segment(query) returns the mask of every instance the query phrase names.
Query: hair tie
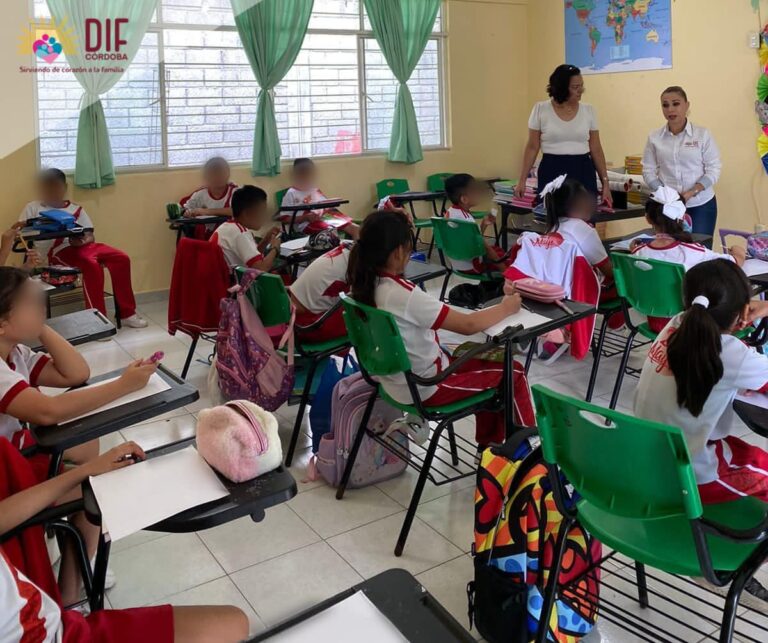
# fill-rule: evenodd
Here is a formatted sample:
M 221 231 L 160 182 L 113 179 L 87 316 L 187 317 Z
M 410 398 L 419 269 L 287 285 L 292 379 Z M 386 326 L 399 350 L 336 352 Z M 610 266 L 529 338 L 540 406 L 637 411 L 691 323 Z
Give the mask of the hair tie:
M 710 301 L 706 296 L 702 295 L 698 295 L 692 300 L 692 305 L 698 305 L 704 308 L 704 309 L 708 309 L 710 305 Z
M 675 190 L 666 186 L 661 186 L 651 194 L 651 199 L 656 202 L 663 205 L 662 212 L 666 217 L 675 221 L 679 221 L 684 218 L 687 210 L 685 205 L 680 198 L 679 193 Z
M 567 177 L 567 173 L 559 176 L 545 185 L 540 194 L 540 197 L 543 199 L 546 195 L 551 193 L 560 188 L 563 184 Z

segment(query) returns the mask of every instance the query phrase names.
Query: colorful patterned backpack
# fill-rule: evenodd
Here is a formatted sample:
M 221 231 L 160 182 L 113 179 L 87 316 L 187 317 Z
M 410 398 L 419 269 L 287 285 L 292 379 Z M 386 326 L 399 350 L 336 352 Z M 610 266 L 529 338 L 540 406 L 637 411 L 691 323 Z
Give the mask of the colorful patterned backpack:
M 534 429 L 521 429 L 503 447 L 485 449 L 478 472 L 475 499 L 475 540 L 472 547 L 475 567 L 475 580 L 468 585 L 470 627 L 474 621 L 481 636 L 491 643 L 527 643 L 536 637 L 548 574 L 562 517 L 555 505 L 550 483 Z M 599 568 L 596 564 L 601 559 L 601 544 L 576 523 L 568 534 L 559 583 L 567 586 L 557 592 L 547 638 L 558 643 L 574 643 L 589 633 L 596 621 L 599 596 Z
M 768 231 L 762 231 L 749 236 L 747 240 L 747 253 L 749 257 L 759 259 L 764 261 L 768 261 Z

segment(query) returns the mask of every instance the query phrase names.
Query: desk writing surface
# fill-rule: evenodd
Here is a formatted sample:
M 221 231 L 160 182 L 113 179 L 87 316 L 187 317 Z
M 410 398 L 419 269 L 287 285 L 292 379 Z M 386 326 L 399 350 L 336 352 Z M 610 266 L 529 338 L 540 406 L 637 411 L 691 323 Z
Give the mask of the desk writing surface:
M 75 346 L 112 336 L 117 333 L 116 326 L 96 309 L 85 309 L 46 320 L 46 324 L 70 343 Z M 33 350 L 45 350 L 38 340 L 30 344 Z

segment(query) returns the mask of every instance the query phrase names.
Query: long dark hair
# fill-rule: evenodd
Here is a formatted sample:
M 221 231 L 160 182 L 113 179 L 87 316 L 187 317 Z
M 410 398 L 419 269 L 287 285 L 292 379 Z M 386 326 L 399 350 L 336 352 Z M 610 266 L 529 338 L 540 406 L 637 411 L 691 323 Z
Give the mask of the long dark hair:
M 549 78 L 549 82 L 547 86 L 547 93 L 553 100 L 559 104 L 565 103 L 568 99 L 570 95 L 570 82 L 571 78 L 581 74 L 581 70 L 573 65 L 563 64 L 555 68 Z
M 684 230 L 681 220 L 673 220 L 663 214 L 663 204 L 656 202 L 651 198 L 646 201 L 645 207 L 645 211 L 650 221 L 656 229 L 662 233 L 669 235 L 678 241 L 686 243 L 692 243 L 693 239 L 692 235 Z
M 3 266 L 0 269 L 0 319 L 6 318 L 11 311 L 21 288 L 25 285 L 29 278 L 29 273 L 21 269 L 13 267 Z
M 358 302 L 375 307 L 375 292 L 379 271 L 384 268 L 392 252 L 402 247 L 412 248 L 413 239 L 411 228 L 407 218 L 402 213 L 381 210 L 370 213 L 362 223 L 358 240 L 351 250 L 348 264 L 347 279 L 351 289 L 352 297 Z
M 571 178 L 566 178 L 561 187 L 548 194 L 544 197 L 544 205 L 546 209 L 546 234 L 558 231 L 560 218 L 570 216 L 570 211 L 578 200 L 583 199 L 589 199 L 594 202 L 595 198 L 578 180 Z
M 723 258 L 697 264 L 687 272 L 684 281 L 684 298 L 686 309 L 679 327 L 669 339 L 667 350 L 668 362 L 676 383 L 678 405 L 687 409 L 695 417 L 699 416 L 708 397 L 723 375 L 721 334 L 728 331 L 737 320 L 740 313 L 750 300 L 751 292 L 746 274 L 733 262 Z M 708 308 L 692 302 L 698 296 L 705 296 L 709 301 Z

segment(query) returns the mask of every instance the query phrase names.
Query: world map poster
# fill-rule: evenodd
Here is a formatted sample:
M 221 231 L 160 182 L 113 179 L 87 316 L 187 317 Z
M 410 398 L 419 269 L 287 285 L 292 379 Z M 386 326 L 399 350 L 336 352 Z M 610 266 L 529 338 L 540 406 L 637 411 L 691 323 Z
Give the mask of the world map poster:
M 580 68 L 584 74 L 608 73 L 667 69 L 672 67 L 671 30 L 671 15 L 670 0 L 565 0 L 565 18 L 566 62 Z

